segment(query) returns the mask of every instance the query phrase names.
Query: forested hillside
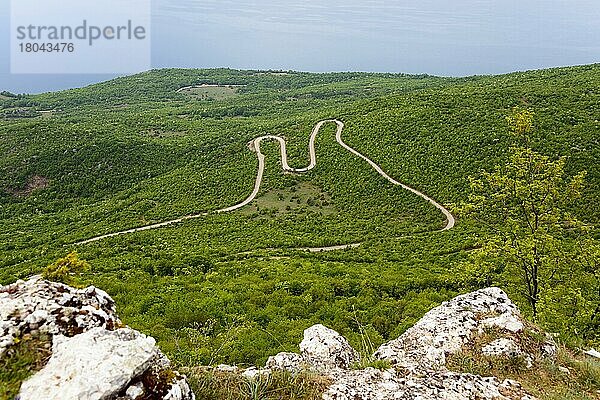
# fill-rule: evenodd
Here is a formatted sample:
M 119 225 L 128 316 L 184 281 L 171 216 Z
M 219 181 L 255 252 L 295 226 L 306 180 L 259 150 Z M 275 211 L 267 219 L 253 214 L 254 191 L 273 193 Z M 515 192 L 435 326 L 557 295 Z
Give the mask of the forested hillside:
M 484 231 L 470 220 L 460 220 L 454 229 L 441 233 L 445 216 L 421 198 L 386 181 L 365 162 L 336 144 L 333 124 L 326 125 L 316 140 L 317 167 L 306 174 L 282 174 L 277 144 L 263 143 L 267 166 L 259 197 L 252 205 L 233 213 L 213 214 L 164 228 L 129 234 L 79 246 L 74 243 L 96 236 L 226 207 L 244 200 L 253 189 L 257 166 L 256 156 L 246 145 L 258 135 L 275 134 L 287 138 L 290 165 L 300 168 L 308 165 L 308 136 L 316 122 L 334 117 L 345 123 L 344 141 L 379 164 L 389 175 L 450 207 L 468 199 L 469 178 L 508 162 L 512 140 L 505 118 L 517 107 L 535 112 L 531 148 L 553 158 L 567 156 L 566 173 L 588 172 L 582 197 L 569 205 L 569 211 L 591 227 L 600 221 L 600 65 L 592 65 L 494 76 L 461 78 L 361 73 L 318 74 L 223 70 L 157 70 L 65 92 L 0 97 L 0 284 L 38 273 L 46 265 L 74 250 L 93 267 L 82 280 L 107 290 L 117 303 L 124 322 L 157 338 L 162 349 L 181 364 L 258 363 L 298 342 L 305 327 L 323 322 L 346 336 L 358 349 L 365 331 L 375 346 L 398 336 L 436 304 L 483 284 L 467 274 L 464 266 Z M 565 341 L 600 341 L 592 323 L 577 321 L 576 334 L 565 319 L 561 333 Z M 297 249 L 352 243 L 363 243 L 353 250 L 311 253 Z M 505 285 L 499 278 L 490 284 Z

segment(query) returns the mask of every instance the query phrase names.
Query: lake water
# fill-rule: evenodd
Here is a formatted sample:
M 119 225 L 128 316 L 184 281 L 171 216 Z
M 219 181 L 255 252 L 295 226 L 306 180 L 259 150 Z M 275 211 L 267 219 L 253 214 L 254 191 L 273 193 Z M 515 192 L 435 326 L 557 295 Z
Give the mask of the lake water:
M 154 0 L 153 9 L 152 44 L 153 67 L 227 67 L 249 69 L 290 69 L 308 71 L 368 71 L 422 73 L 450 76 L 498 73 L 529 69 L 600 62 L 600 0 L 442 0 L 397 1 L 379 0 L 303 0 Z M 9 75 L 8 34 L 9 10 L 5 0 L 0 6 L 0 52 L 4 55 L 0 60 L 0 90 L 7 89 L 14 92 L 36 92 L 68 88 L 106 79 L 111 76 L 73 75 Z

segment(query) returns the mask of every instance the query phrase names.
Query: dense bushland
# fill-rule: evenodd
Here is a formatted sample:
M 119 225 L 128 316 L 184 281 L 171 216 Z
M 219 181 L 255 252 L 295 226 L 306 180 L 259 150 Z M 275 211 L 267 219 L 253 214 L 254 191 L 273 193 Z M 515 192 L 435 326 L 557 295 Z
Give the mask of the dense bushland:
M 376 344 L 400 334 L 431 307 L 459 293 L 486 283 L 471 278 L 462 266 L 483 233 L 478 225 L 462 219 L 452 232 L 433 232 L 444 224 L 438 211 L 417 197 L 390 184 L 334 141 L 334 125 L 325 127 L 317 140 L 318 168 L 303 176 L 281 174 L 276 144 L 264 144 L 268 165 L 261 193 L 273 198 L 306 182 L 328 198 L 327 212 L 307 202 L 285 212 L 287 205 L 197 219 L 167 228 L 119 237 L 76 248 L 71 243 L 97 235 L 227 206 L 243 200 L 252 190 L 258 162 L 246 146 L 252 138 L 267 133 L 285 135 L 292 166 L 307 166 L 307 138 L 315 122 L 336 116 L 346 122 L 345 141 L 380 164 L 393 177 L 424 191 L 445 205 L 468 199 L 469 179 L 508 160 L 511 140 L 504 119 L 516 105 L 536 110 L 538 133 L 531 147 L 551 157 L 568 156 L 565 167 L 569 175 L 587 169 L 586 184 L 581 198 L 569 205 L 569 210 L 587 224 L 596 225 L 600 216 L 599 202 L 600 66 L 585 66 L 496 76 L 453 79 L 419 76 L 348 73 L 337 74 L 273 73 L 225 70 L 158 70 L 70 91 L 0 99 L 0 280 L 3 284 L 39 271 L 74 249 L 93 267 L 82 279 L 106 289 L 116 300 L 125 323 L 157 337 L 162 348 L 180 363 L 257 362 L 298 342 L 303 329 L 318 321 L 338 330 L 360 347 L 359 324 Z M 219 100 L 202 100 L 175 91 L 180 87 L 205 83 L 246 85 L 235 95 Z M 293 248 L 363 242 L 357 250 L 308 255 Z M 562 318 L 550 328 L 560 330 L 566 340 L 576 340 L 578 321 Z M 34 177 L 43 177 L 48 187 L 35 189 Z M 600 340 L 588 334 L 588 342 Z

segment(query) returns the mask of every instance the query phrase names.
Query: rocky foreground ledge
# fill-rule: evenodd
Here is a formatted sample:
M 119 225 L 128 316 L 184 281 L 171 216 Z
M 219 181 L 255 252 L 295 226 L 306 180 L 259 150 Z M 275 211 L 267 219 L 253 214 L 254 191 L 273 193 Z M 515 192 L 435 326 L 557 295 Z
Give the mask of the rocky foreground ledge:
M 269 358 L 265 368 L 240 369 L 234 366 L 218 366 L 216 370 L 243 375 L 248 380 L 260 379 L 276 371 L 302 372 L 309 371 L 326 377 L 331 384 L 323 395 L 323 400 L 472 400 L 534 400 L 518 382 L 449 371 L 448 358 L 468 347 L 477 349 L 483 357 L 517 358 L 530 367 L 545 357 L 555 358 L 557 349 L 552 339 L 537 331 L 535 346 L 524 338 L 528 330 L 537 328 L 527 326 L 516 307 L 501 289 L 489 288 L 460 296 L 433 309 L 400 337 L 384 344 L 366 360 L 360 360 L 360 356 L 340 334 L 319 324 L 306 329 L 299 353 L 281 353 Z M 19 396 L 20 400 L 59 399 L 63 400 L 78 399 L 118 400 L 151 399 L 186 400 L 195 399 L 185 377 L 172 370 L 167 359 L 156 346 L 154 339 L 124 326 L 116 315 L 114 302 L 105 292 L 93 287 L 79 290 L 62 284 L 45 281 L 36 277 L 0 288 L 0 357 L 22 338 L 29 336 L 47 335 L 51 340 L 52 355 L 45 366 L 22 384 Z M 376 365 L 385 369 L 359 367 L 365 365 Z
M 536 399 L 525 391 L 518 382 L 449 371 L 446 366 L 446 358 L 481 337 L 488 337 L 490 341 L 482 346 L 482 356 L 514 358 L 520 359 L 530 367 L 542 357 L 556 357 L 557 347 L 550 337 L 538 342 L 539 348 L 531 355 L 518 345 L 524 338 L 526 326 L 517 308 L 501 289 L 489 288 L 460 296 L 431 310 L 416 324 L 397 339 L 382 345 L 370 358 L 370 362 L 382 361 L 390 367 L 384 370 L 372 368 L 357 369 L 352 367 L 360 364 L 359 355 L 340 334 L 321 325 L 314 326 L 304 331 L 304 339 L 300 344 L 300 353 L 282 353 L 269 358 L 265 369 L 250 369 L 240 372 L 248 376 L 266 375 L 275 370 L 299 371 L 312 370 L 329 377 L 332 384 L 323 396 L 324 400 L 473 400 L 531 400 Z M 221 370 L 231 368 L 227 366 L 220 366 Z
M 116 314 L 114 301 L 103 291 L 94 287 L 90 287 L 80 290 L 59 283 L 49 282 L 35 277 L 27 281 L 19 281 L 11 285 L 0 287 L 0 357 L 10 350 L 12 345 L 27 337 L 46 336 L 50 338 L 52 355 L 44 368 L 23 383 L 19 395 L 19 400 L 107 400 L 112 399 L 127 400 L 142 399 L 193 400 L 194 396 L 184 377 L 171 369 L 167 358 L 160 352 L 153 339 L 123 325 Z

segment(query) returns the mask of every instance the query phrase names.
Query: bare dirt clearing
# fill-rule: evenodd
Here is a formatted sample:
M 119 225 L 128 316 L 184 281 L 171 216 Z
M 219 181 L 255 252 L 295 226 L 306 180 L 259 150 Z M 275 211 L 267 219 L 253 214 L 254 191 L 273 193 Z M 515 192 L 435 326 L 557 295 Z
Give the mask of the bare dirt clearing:
M 46 189 L 49 185 L 49 180 L 42 176 L 38 175 L 34 175 L 29 178 L 24 188 L 20 189 L 7 189 L 7 192 L 14 196 L 14 197 L 21 198 L 27 197 L 37 190 Z

